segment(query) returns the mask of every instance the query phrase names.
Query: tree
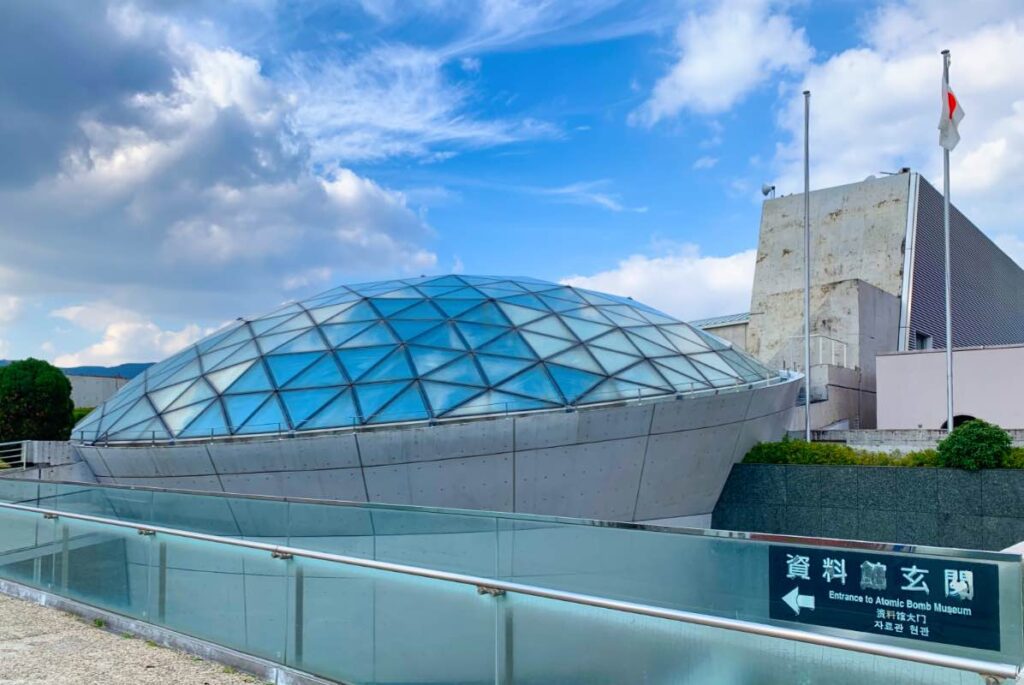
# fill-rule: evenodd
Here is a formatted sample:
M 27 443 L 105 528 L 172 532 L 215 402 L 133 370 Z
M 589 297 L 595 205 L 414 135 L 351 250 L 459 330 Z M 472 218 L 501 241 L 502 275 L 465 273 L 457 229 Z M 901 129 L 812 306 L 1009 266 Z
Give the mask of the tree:
M 60 370 L 47 362 L 30 358 L 12 363 L 0 369 L 0 441 L 35 440 L 68 440 L 73 424 L 73 405 L 70 382 Z
M 946 438 L 939 442 L 937 449 L 940 465 L 948 467 L 972 470 L 987 468 L 999 468 L 1010 455 L 1012 448 L 1011 436 L 1000 427 L 981 420 L 974 419 L 957 426 Z

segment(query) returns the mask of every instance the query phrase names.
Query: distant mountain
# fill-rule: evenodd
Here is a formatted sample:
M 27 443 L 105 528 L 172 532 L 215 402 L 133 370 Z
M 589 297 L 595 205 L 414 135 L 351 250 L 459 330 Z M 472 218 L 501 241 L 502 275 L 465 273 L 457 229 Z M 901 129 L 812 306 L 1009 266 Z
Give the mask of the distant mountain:
M 83 366 L 62 368 L 66 375 L 83 376 L 122 377 L 130 379 L 141 373 L 150 366 L 152 366 L 152 363 L 128 363 L 110 367 L 98 366 Z M 4 366 L 12 362 L 10 360 L 0 360 L 0 366 Z

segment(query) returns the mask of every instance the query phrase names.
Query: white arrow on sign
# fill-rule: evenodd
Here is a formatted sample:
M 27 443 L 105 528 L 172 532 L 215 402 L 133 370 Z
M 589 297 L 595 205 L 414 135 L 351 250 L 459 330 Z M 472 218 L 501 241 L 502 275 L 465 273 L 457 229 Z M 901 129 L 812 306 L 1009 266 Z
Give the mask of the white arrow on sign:
M 795 614 L 799 615 L 801 608 L 815 610 L 815 599 L 813 595 L 799 595 L 799 587 L 795 587 L 781 599 L 793 610 Z

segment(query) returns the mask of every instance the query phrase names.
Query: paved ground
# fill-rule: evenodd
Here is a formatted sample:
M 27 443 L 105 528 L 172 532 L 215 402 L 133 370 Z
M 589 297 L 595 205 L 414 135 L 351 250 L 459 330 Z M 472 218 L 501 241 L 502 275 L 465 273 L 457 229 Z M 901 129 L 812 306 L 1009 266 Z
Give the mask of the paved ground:
M 230 685 L 259 682 L 255 677 L 231 671 L 216 663 L 204 661 L 183 653 L 149 644 L 142 639 L 119 636 L 69 614 L 20 600 L 0 595 L 0 685 L 38 684 L 81 685 L 135 685 L 139 684 Z

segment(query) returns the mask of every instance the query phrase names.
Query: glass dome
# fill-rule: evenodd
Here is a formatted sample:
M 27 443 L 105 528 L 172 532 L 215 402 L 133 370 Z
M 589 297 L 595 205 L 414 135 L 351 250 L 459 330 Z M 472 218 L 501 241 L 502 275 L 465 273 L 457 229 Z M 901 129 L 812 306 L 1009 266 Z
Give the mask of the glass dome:
M 723 340 L 630 299 L 528 278 L 447 275 L 343 286 L 252 319 L 242 319 L 143 372 L 74 427 L 73 439 L 116 442 L 183 439 L 315 430 L 559 408 L 722 387 L 764 380 L 776 375 Z

